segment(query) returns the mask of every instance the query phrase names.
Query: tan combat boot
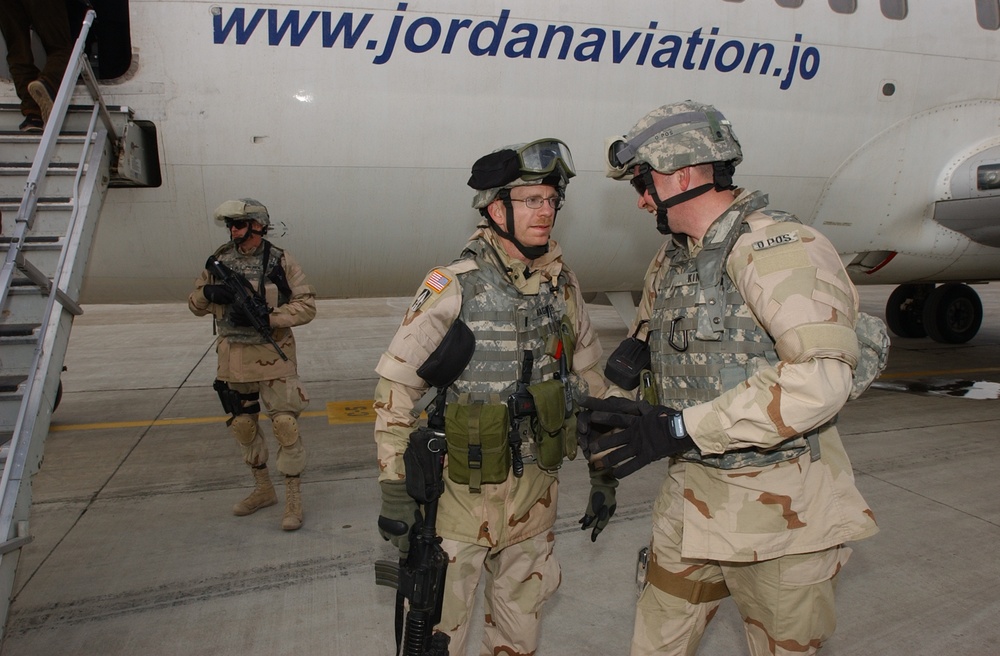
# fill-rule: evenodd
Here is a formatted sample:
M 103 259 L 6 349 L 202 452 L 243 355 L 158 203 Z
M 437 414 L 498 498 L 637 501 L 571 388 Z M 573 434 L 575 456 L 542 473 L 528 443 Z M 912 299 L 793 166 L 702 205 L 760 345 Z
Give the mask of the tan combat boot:
M 286 490 L 286 505 L 282 521 L 282 529 L 286 531 L 293 531 L 299 529 L 302 525 L 303 515 L 301 502 L 300 479 L 298 476 L 286 476 L 285 482 Z
M 277 496 L 269 475 L 266 465 L 259 468 L 253 466 L 252 470 L 255 480 L 255 489 L 245 498 L 233 506 L 233 514 L 237 516 L 245 516 L 253 513 L 260 509 L 277 504 Z

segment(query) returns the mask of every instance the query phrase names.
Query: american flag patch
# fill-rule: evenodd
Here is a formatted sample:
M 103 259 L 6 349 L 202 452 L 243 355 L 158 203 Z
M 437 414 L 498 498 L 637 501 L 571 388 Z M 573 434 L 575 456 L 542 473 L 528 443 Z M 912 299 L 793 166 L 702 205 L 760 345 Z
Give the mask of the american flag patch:
M 423 284 L 434 291 L 439 293 L 445 289 L 452 280 L 436 269 L 429 274 Z

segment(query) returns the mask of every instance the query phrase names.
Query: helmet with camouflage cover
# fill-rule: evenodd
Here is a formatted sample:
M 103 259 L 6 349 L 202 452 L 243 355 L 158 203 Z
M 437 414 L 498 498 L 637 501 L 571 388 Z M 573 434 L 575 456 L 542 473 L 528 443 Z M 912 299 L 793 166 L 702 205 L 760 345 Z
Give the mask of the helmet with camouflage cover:
M 648 113 L 622 138 L 614 137 L 608 140 L 607 176 L 617 179 L 625 179 L 633 177 L 635 165 L 645 163 L 660 173 L 669 174 L 684 167 L 707 163 L 726 162 L 733 168 L 742 161 L 741 148 L 728 120 L 713 106 L 689 100 L 662 106 Z
M 214 212 L 215 221 L 226 225 L 227 229 L 233 221 L 253 220 L 262 226 L 265 230 L 270 227 L 270 222 L 268 210 L 261 202 L 251 198 L 241 198 L 243 199 L 225 201 Z

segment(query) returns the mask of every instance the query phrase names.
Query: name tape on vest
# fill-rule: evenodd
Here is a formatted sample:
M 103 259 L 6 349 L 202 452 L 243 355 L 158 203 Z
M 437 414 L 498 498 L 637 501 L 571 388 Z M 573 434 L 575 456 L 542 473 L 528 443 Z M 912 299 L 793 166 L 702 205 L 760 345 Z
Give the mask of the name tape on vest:
M 792 243 L 798 240 L 798 234 L 794 232 L 787 233 L 763 240 L 757 241 L 752 243 L 752 247 L 754 251 L 758 251 L 781 245 Z

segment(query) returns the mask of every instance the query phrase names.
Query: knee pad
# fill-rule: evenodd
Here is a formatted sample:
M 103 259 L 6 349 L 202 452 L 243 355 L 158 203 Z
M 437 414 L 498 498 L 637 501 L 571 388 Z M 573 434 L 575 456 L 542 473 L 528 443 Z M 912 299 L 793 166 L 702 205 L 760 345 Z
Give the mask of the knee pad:
M 299 431 L 296 417 L 289 414 L 282 414 L 272 417 L 272 423 L 275 436 L 279 444 L 284 447 L 289 447 L 295 444 L 299 439 Z
M 239 443 L 248 446 L 252 444 L 256 436 L 258 424 L 256 415 L 245 414 L 236 416 L 231 422 L 230 429 Z

